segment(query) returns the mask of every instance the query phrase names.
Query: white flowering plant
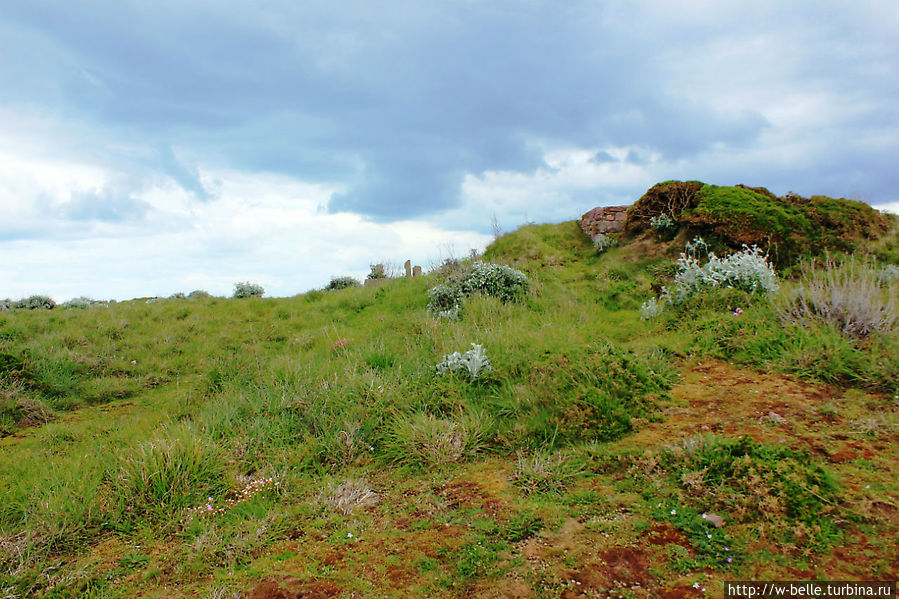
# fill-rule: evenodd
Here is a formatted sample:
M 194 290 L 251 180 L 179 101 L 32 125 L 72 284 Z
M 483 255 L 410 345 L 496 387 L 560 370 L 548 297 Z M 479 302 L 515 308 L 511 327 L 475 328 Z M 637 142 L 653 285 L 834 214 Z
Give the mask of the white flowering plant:
M 451 354 L 444 355 L 443 359 L 436 365 L 437 373 L 441 375 L 453 372 L 462 372 L 467 373 L 472 381 L 476 380 L 485 372 L 493 370 L 485 351 L 480 344 L 471 343 L 472 349 L 467 351 L 463 354 L 459 352 L 454 352 Z
M 686 246 L 689 253 L 682 253 L 677 261 L 678 270 L 672 287 L 663 287 L 663 293 L 659 298 L 653 297 L 641 305 L 641 319 L 650 319 L 659 315 L 664 309 L 665 305 L 678 305 L 690 297 L 711 288 L 730 288 L 742 290 L 754 294 L 774 294 L 779 288 L 778 277 L 768 259 L 757 246 L 747 247 L 726 257 L 719 257 L 713 252 L 709 253 L 709 260 L 703 265 L 696 255 L 700 250 L 705 250 L 708 246 L 699 236 Z
M 261 285 L 247 281 L 245 282 L 236 282 L 234 291 L 233 298 L 262 297 L 265 293 L 264 289 Z
M 471 272 L 461 281 L 461 289 L 463 293 L 468 294 L 476 292 L 495 297 L 504 302 L 512 301 L 523 295 L 528 290 L 528 280 L 525 274 L 508 266 L 477 261 L 472 264 Z
M 593 244 L 597 254 L 601 254 L 609 249 L 618 245 L 618 240 L 611 234 L 600 233 L 592 237 Z
M 459 286 L 455 285 L 437 285 L 428 290 L 429 301 L 427 309 L 430 314 L 440 319 L 453 320 L 457 320 L 461 317 L 462 303 L 462 292 Z
M 448 278 L 446 284 L 433 286 L 428 292 L 429 300 L 427 309 L 430 314 L 440 319 L 457 320 L 461 317 L 463 296 L 478 293 L 498 298 L 503 302 L 513 301 L 525 294 L 529 284 L 525 274 L 508 266 L 476 261 L 465 274 Z
M 651 218 L 650 221 L 650 226 L 656 231 L 660 233 L 668 232 L 676 228 L 676 223 L 667 213 L 660 213 L 659 215 Z

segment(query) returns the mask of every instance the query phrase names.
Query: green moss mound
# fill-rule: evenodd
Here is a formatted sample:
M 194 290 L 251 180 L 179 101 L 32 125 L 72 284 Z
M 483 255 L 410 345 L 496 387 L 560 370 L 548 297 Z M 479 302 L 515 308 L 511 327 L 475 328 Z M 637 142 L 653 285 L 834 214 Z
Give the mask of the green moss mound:
M 787 266 L 800 257 L 819 255 L 827 251 L 852 252 L 863 241 L 877 239 L 891 228 L 891 219 L 863 202 L 823 196 L 804 197 L 791 193 L 778 197 L 765 188 L 708 185 L 697 181 L 669 181 L 652 186 L 628 211 L 627 232 L 634 235 L 650 229 L 650 218 L 666 213 L 689 235 L 702 235 L 735 249 L 745 245 L 757 245 L 767 250 L 779 267 Z

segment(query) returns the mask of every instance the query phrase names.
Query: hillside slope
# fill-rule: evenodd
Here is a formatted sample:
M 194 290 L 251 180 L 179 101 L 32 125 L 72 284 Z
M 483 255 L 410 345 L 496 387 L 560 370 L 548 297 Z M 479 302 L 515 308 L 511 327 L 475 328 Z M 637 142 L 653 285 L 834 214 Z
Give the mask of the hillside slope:
M 724 580 L 888 579 L 899 576 L 899 444 L 899 342 L 894 328 L 855 338 L 824 322 L 785 322 L 776 298 L 734 289 L 709 289 L 651 319 L 641 319 L 641 305 L 674 280 L 682 243 L 643 236 L 599 254 L 575 222 L 524 227 L 497 240 L 484 254 L 485 261 L 507 264 L 527 275 L 527 294 L 512 302 L 474 292 L 462 300 L 459 320 L 438 319 L 428 311 L 429 287 L 464 280 L 473 266 L 454 262 L 420 279 L 398 279 L 378 288 L 356 288 L 277 299 L 136 301 L 80 310 L 0 312 L 0 388 L 6 437 L 0 440 L 0 597 L 577 597 L 720 597 Z M 480 344 L 493 370 L 438 374 L 438 362 Z M 878 293 L 897 294 L 886 268 Z M 779 295 L 795 291 L 799 282 L 783 281 Z

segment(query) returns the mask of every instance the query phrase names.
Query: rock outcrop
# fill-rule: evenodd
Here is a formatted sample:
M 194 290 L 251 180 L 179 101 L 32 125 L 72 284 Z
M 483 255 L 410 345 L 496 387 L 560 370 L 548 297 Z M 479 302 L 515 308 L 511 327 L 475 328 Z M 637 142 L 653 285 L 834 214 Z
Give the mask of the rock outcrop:
M 586 234 L 592 238 L 599 234 L 612 233 L 616 233 L 624 231 L 627 214 L 627 206 L 611 206 L 607 207 L 598 207 L 589 211 L 582 216 L 579 222 L 582 229 Z

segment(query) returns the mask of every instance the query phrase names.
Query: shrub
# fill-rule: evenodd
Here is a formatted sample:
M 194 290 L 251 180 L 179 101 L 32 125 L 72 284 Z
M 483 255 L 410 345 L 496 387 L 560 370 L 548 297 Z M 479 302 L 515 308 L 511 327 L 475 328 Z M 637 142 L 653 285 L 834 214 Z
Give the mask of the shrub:
M 481 262 L 473 262 L 471 271 L 461 282 L 461 291 L 468 295 L 476 292 L 497 298 L 504 302 L 516 300 L 528 290 L 528 279 L 523 273 L 508 266 Z
M 34 295 L 16 301 L 9 307 L 21 309 L 53 309 L 56 305 L 54 300 L 48 296 L 42 295 Z
M 88 297 L 80 296 L 82 297 L 73 298 L 61 304 L 60 307 L 66 309 L 84 309 L 89 308 L 97 302 Z
M 897 283 L 882 275 L 885 270 L 878 270 L 873 263 L 857 261 L 852 257 L 838 264 L 828 259 L 821 269 L 814 269 L 814 264 L 806 268 L 796 289 L 783 296 L 778 308 L 781 318 L 785 321 L 806 326 L 816 322 L 822 322 L 834 325 L 846 335 L 855 338 L 864 338 L 872 333 L 890 331 L 894 326 L 897 316 Z
M 664 311 L 665 303 L 656 297 L 652 297 L 641 305 L 640 311 L 641 313 L 641 320 L 648 320 L 656 318 Z
M 428 290 L 429 302 L 427 308 L 428 313 L 436 317 L 451 320 L 456 320 L 461 316 L 462 302 L 462 293 L 461 288 L 457 285 L 438 285 Z
M 831 473 L 807 453 L 779 445 L 763 445 L 748 437 L 732 439 L 710 435 L 701 435 L 688 438 L 655 455 L 647 455 L 639 459 L 633 470 L 636 476 L 653 469 L 680 488 L 679 495 L 682 505 L 698 509 L 720 511 L 738 522 L 768 522 L 780 532 L 797 540 L 824 540 L 835 532 L 836 505 L 839 499 L 838 488 Z
M 429 297 L 428 312 L 436 317 L 454 320 L 460 318 L 462 307 L 462 296 L 477 293 L 498 298 L 503 302 L 515 301 L 528 290 L 528 280 L 524 274 L 507 266 L 475 261 L 468 267 L 455 265 L 454 274 L 448 277 L 446 284 L 435 286 L 428 291 Z
M 235 298 L 262 297 L 265 292 L 263 286 L 254 283 L 248 282 L 239 282 L 235 283 L 235 288 L 233 296 Z
M 778 290 L 779 284 L 777 276 L 767 258 L 756 245 L 751 248 L 744 246 L 743 250 L 736 252 L 725 258 L 720 258 L 710 252 L 708 261 L 703 266 L 694 254 L 682 253 L 677 261 L 678 270 L 672 288 L 663 288 L 662 298 L 652 298 L 641 305 L 641 318 L 653 318 L 662 312 L 665 304 L 677 305 L 706 289 L 715 288 L 731 288 L 757 294 L 772 294 Z M 701 238 L 696 238 L 693 242 L 687 244 L 687 250 L 698 251 L 707 247 Z
M 482 346 L 471 342 L 472 349 L 467 351 L 463 354 L 456 352 L 444 356 L 440 363 L 437 364 L 437 373 L 441 375 L 451 372 L 466 372 L 472 381 L 476 381 L 482 373 L 493 370 L 493 369 Z
M 333 277 L 325 288 L 327 290 L 338 290 L 347 288 L 360 286 L 361 284 L 357 279 L 347 276 L 343 276 L 339 277 Z
M 176 292 L 169 296 L 167 299 L 173 300 L 180 299 L 185 299 L 188 297 L 182 292 Z
M 596 250 L 597 254 L 601 254 L 609 249 L 618 245 L 618 240 L 612 235 L 600 233 L 596 235 L 592 238 L 593 243 Z
M 212 297 L 210 293 L 204 290 L 195 290 L 190 292 L 187 296 L 187 298 L 192 300 L 203 299 L 207 299 Z
M 382 279 L 387 278 L 386 270 L 384 264 L 379 263 L 370 265 L 370 272 L 367 276 L 368 279 Z

